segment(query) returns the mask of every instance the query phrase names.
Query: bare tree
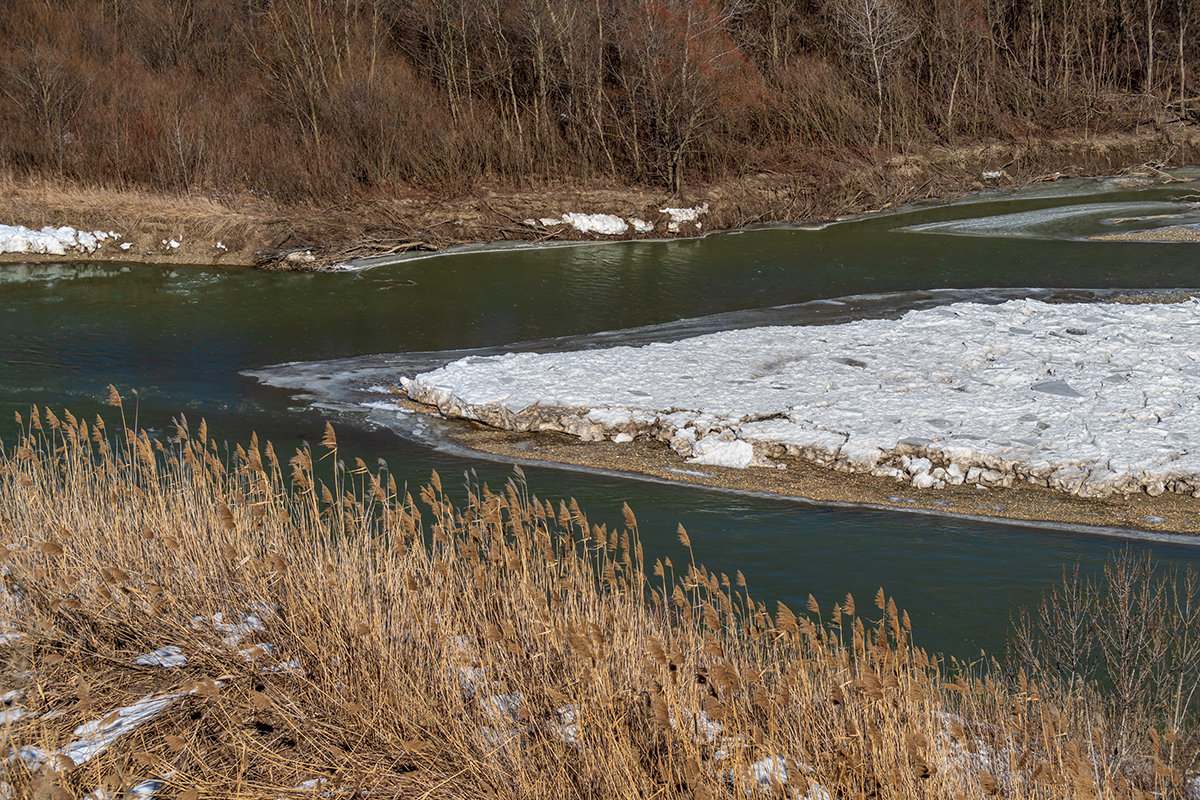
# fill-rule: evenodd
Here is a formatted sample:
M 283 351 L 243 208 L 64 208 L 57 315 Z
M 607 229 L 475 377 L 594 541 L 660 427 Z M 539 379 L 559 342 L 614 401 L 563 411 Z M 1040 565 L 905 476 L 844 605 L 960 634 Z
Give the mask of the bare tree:
M 1148 555 L 1127 552 L 1113 558 L 1096 578 L 1082 579 L 1078 567 L 1064 571 L 1061 583 L 1048 592 L 1034 611 L 1020 614 L 1009 644 L 1011 657 L 1035 681 L 1054 683 L 1071 694 L 1092 693 L 1104 705 L 1110 730 L 1096 732 L 1109 746 L 1096 751 L 1117 766 L 1151 759 L 1181 786 L 1185 775 L 1194 770 L 1200 754 L 1197 721 L 1200 710 L 1200 576 L 1190 569 L 1158 568 Z
M 756 83 L 753 68 L 722 27 L 722 18 L 709 2 L 682 0 L 645 0 L 637 5 L 637 14 L 628 19 L 621 42 L 623 63 L 634 67 L 621 72 L 633 109 L 634 125 L 640 124 L 672 189 L 678 194 L 681 189 L 684 164 L 706 137 L 718 130 L 723 121 L 742 114 L 753 99 Z
M 899 0 L 832 0 L 831 7 L 838 35 L 851 51 L 866 61 L 874 81 L 877 105 L 877 121 L 875 143 L 877 146 L 882 136 L 884 120 L 884 76 L 889 63 L 899 50 L 915 34 L 915 29 Z
M 1177 42 L 1180 106 L 1181 114 L 1186 116 L 1188 99 L 1186 92 L 1186 70 L 1185 43 L 1188 39 L 1187 33 L 1195 0 L 1177 0 Z
M 3 92 L 24 111 L 26 117 L 35 121 L 54 163 L 54 169 L 61 174 L 64 168 L 67 148 L 74 135 L 68 129 L 83 105 L 87 83 L 85 78 L 71 68 L 69 55 L 47 45 L 38 44 L 24 48 L 4 74 Z

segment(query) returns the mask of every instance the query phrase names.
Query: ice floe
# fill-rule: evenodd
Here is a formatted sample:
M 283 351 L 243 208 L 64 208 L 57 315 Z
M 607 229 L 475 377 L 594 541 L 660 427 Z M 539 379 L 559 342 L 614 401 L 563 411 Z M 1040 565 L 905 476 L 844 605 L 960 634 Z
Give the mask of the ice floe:
M 80 231 L 68 226 L 57 227 L 47 226 L 39 230 L 33 230 L 20 225 L 12 226 L 0 224 L 0 253 L 18 253 L 60 255 L 65 255 L 69 252 L 93 253 L 109 239 L 119 239 L 121 235 L 110 231 Z
M 784 454 L 846 471 L 869 472 L 927 488 L 956 484 L 994 486 L 1026 481 L 1082 496 L 1174 491 L 1200 494 L 1200 449 L 1194 423 L 1200 412 L 1200 302 L 1167 304 L 1067 303 L 1016 300 L 996 305 L 963 302 L 908 313 L 898 320 L 865 320 L 828 326 L 768 327 L 721 332 L 675 342 L 558 353 L 525 353 L 466 358 L 401 381 L 411 398 L 437 407 L 441 413 L 515 431 L 561 431 L 591 441 L 636 435 L 662 441 L 693 462 L 738 467 L 769 465 Z

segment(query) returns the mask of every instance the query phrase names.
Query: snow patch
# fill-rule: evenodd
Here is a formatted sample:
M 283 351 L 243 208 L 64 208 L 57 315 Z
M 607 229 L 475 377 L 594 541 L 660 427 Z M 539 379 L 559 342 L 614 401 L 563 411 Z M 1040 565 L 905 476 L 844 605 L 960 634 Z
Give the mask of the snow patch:
M 686 223 L 693 223 L 698 230 L 701 226 L 699 217 L 709 212 L 709 206 L 706 202 L 699 206 L 693 207 L 670 207 L 659 209 L 661 213 L 667 214 L 670 218 L 667 227 L 669 232 L 677 233 L 681 230 L 681 226 Z
M 80 739 L 69 744 L 60 753 L 78 766 L 103 752 L 115 741 L 141 724 L 157 716 L 184 694 L 175 693 L 165 695 L 148 695 L 128 706 L 119 709 L 99 719 L 87 722 L 77 727 L 73 732 Z
M 603 235 L 620 235 L 628 232 L 629 226 L 621 217 L 608 214 L 586 214 L 570 212 L 562 215 L 562 222 L 570 225 L 582 233 L 597 233 Z
M 0 710 L 0 726 L 6 726 L 16 722 L 23 717 L 34 716 L 24 708 L 19 706 L 14 706 Z
M 137 656 L 133 663 L 140 666 L 154 666 L 166 668 L 174 668 L 186 664 L 187 658 L 183 655 L 180 646 L 169 645 L 148 653 Z
M 47 226 L 35 231 L 23 226 L 0 225 L 0 253 L 21 253 L 55 255 L 65 255 L 69 252 L 74 252 L 90 254 L 99 249 L 106 240 L 120 238 L 119 234 L 102 231 L 80 231 L 68 226 L 57 227 Z

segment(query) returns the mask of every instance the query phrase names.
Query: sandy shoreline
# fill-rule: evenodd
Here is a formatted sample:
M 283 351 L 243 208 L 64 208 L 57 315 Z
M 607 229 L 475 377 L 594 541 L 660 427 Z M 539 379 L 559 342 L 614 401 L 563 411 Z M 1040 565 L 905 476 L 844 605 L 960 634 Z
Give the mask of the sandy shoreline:
M 980 489 L 970 485 L 948 485 L 940 489 L 918 489 L 907 483 L 863 473 L 844 472 L 791 457 L 778 459 L 786 468 L 752 467 L 743 469 L 687 463 L 664 443 L 640 439 L 628 443 L 586 442 L 564 433 L 511 433 L 464 420 L 450 434 L 453 441 L 465 448 L 503 458 L 567 466 L 705 487 L 800 499 L 820 504 L 870 506 L 938 514 L 1075 527 L 1112 528 L 1171 534 L 1200 534 L 1200 499 L 1178 493 L 1083 498 L 1043 487 L 1026 484 Z M 407 410 L 441 417 L 434 408 L 401 398 L 397 405 Z
M 1200 226 L 1189 225 L 1171 226 L 1155 229 L 1113 234 L 1099 235 L 1090 238 L 1095 241 L 1162 242 L 1173 242 L 1200 243 Z
M 1178 494 L 1084 499 L 1032 485 L 982 489 L 964 485 L 922 490 L 905 483 L 861 473 L 845 473 L 795 459 L 781 459 L 787 469 L 752 467 L 744 469 L 689 464 L 678 457 L 665 444 L 653 442 L 614 444 L 610 442 L 584 442 L 556 434 L 514 434 L 479 428 L 455 437 L 465 446 L 496 455 L 620 472 L 689 484 L 804 499 L 812 502 L 877 506 L 988 518 L 1178 533 L 1200 533 L 1200 500 Z

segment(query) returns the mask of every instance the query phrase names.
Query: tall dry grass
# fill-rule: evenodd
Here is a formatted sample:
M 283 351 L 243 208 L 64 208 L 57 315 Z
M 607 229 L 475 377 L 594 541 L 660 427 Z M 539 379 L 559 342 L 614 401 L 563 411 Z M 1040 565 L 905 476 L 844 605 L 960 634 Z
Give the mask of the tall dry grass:
M 302 796 L 563 798 L 568 797 L 1051 798 L 1181 796 L 1186 775 L 1158 760 L 1156 731 L 1128 738 L 1122 760 L 1112 758 L 1114 730 L 1085 686 L 1061 693 L 1022 673 L 1008 681 L 978 664 L 946 663 L 913 646 L 908 616 L 882 591 L 866 603 L 849 596 L 834 608 L 767 608 L 741 579 L 644 554 L 632 509 L 613 526 L 592 522 L 575 502 L 549 503 L 532 494 L 519 470 L 503 488 L 469 483 L 465 502 L 453 503 L 437 474 L 414 495 L 340 450 L 331 427 L 318 448 L 281 456 L 257 437 L 227 453 L 201 425 L 180 421 L 172 438 L 154 439 L 128 428 L 116 390 L 121 428 L 36 408 L 22 419 L 19 440 L 0 450 L 0 540 L 3 544 L 3 690 L 29 713 L 0 728 L 6 782 L 17 797 L 80 797 L 104 787 L 112 798 L 148 778 L 162 780 L 162 797 L 268 798 Z M 114 720 L 111 712 L 143 697 L 179 693 L 164 710 L 79 765 L 61 755 L 85 720 Z M 175 669 L 134 665 L 134 657 L 172 644 L 188 659 Z

